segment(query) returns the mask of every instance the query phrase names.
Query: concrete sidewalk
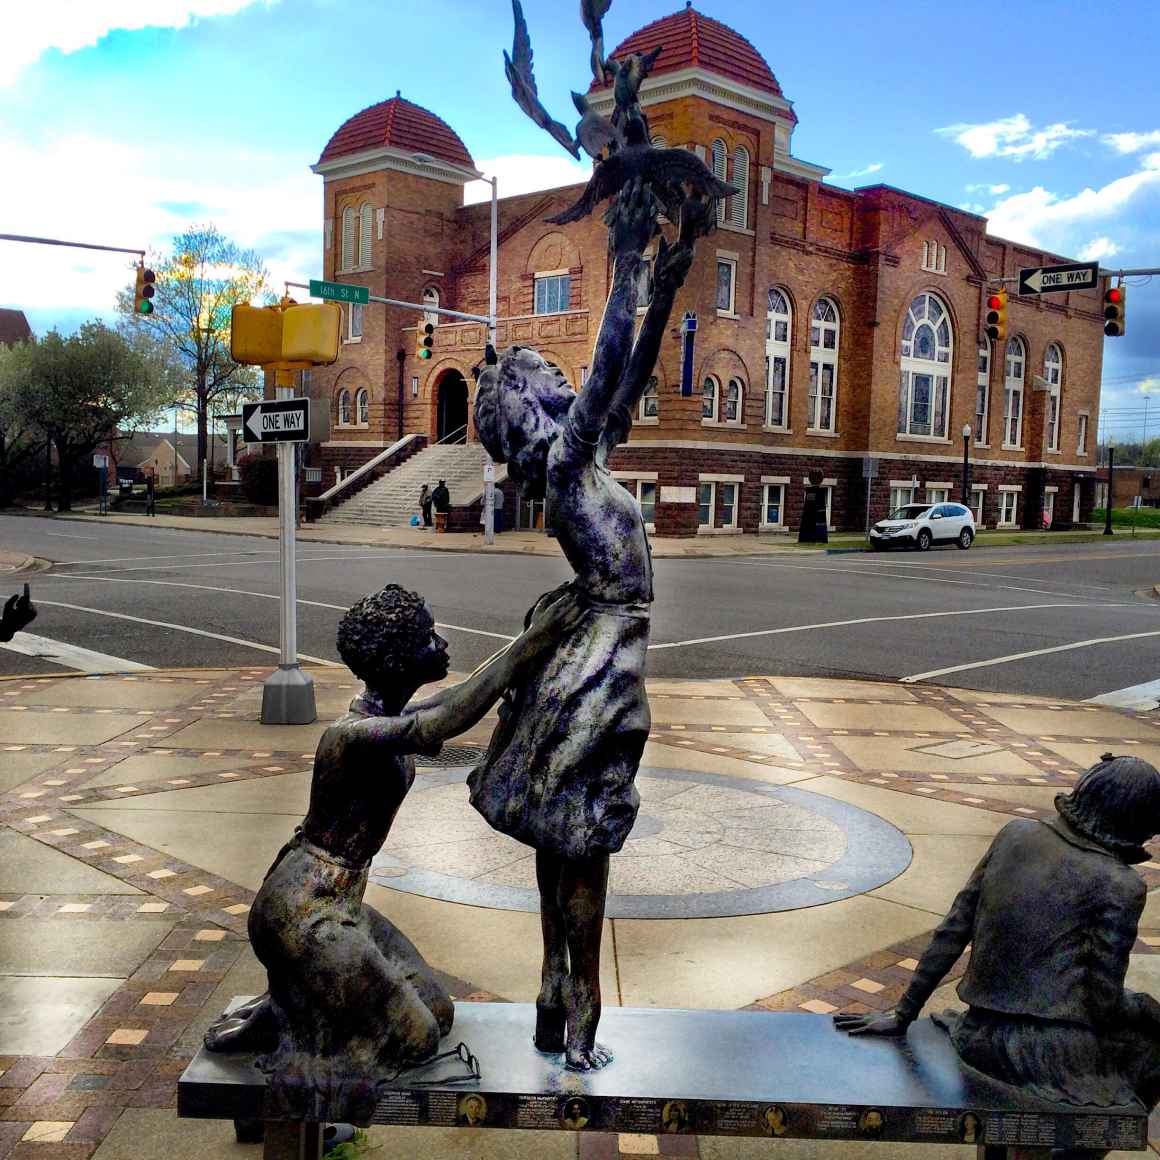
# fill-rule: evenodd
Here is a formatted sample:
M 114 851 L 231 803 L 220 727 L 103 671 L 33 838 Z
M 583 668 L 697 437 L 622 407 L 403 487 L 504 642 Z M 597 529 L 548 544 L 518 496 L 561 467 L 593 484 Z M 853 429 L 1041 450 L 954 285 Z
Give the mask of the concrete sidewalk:
M 247 909 L 270 861 L 304 813 L 316 739 L 357 690 L 345 669 L 314 670 L 321 721 L 308 727 L 262 726 L 257 719 L 264 668 L 102 677 L 0 679 L 0 1034 L 0 1160 L 127 1160 L 257 1156 L 257 1149 L 235 1145 L 229 1123 L 177 1121 L 175 1079 L 230 996 L 263 990 L 263 975 L 244 938 Z M 811 1011 L 887 1009 L 899 998 L 929 934 L 993 836 L 1010 818 L 1045 816 L 1082 769 L 1109 747 L 1160 762 L 1160 722 L 1150 715 L 1030 698 L 856 682 L 740 675 L 736 680 L 651 680 L 654 727 L 638 780 L 643 805 L 636 832 L 614 864 L 603 974 L 608 1004 Z M 531 852 L 491 832 L 466 803 L 463 779 L 491 735 L 493 716 L 425 762 L 373 872 L 367 898 L 413 939 L 458 998 L 531 1000 L 539 987 L 539 933 Z M 393 1128 L 371 1131 L 386 1156 L 423 1154 L 441 1160 L 661 1155 L 881 1160 L 885 1152 L 856 1144 Z M 1138 868 L 1151 890 L 1131 968 L 1130 985 L 1160 994 L 1160 863 Z M 923 1146 L 896 1146 L 890 1155 L 921 1160 Z M 936 1009 L 957 1002 L 948 984 L 931 1001 Z M 938 1153 L 967 1160 L 974 1148 Z
M 431 530 L 413 528 L 306 524 L 297 529 L 300 542 L 477 553 L 559 555 L 558 542 L 541 532 L 507 531 L 497 536 L 492 546 L 484 545 L 482 533 L 436 534 Z M 795 533 L 743 534 L 737 533 L 686 537 L 649 537 L 653 558 L 701 558 L 826 552 L 869 551 L 866 538 L 858 533 L 832 533 L 828 545 L 797 544 Z M 70 513 L 51 515 L 42 512 L 10 513 L 74 521 L 99 522 L 277 539 L 279 521 L 274 517 L 199 517 L 160 515 L 155 517 L 133 514 L 104 516 L 80 509 Z M 976 543 L 981 547 L 1004 547 L 1104 542 L 1100 532 L 986 531 Z M 1160 529 L 1137 532 L 1137 539 L 1160 539 Z M 1132 538 L 1121 530 L 1119 539 Z

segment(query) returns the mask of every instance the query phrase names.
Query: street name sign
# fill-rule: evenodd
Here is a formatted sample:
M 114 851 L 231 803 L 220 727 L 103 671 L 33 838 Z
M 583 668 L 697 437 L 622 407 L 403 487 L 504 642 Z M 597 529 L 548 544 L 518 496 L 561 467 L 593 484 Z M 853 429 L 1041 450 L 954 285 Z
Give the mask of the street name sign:
M 331 301 L 355 303 L 364 305 L 369 304 L 369 289 L 361 286 L 311 279 L 309 283 L 309 292 L 311 296 Z
M 1035 268 L 1020 268 L 1018 294 L 1035 294 L 1090 289 L 1097 287 L 1099 283 L 1099 263 L 1064 264 Z
M 309 441 L 309 429 L 310 403 L 306 397 L 280 400 L 267 400 L 257 403 L 243 404 L 243 417 L 242 430 L 244 443 L 257 444 Z

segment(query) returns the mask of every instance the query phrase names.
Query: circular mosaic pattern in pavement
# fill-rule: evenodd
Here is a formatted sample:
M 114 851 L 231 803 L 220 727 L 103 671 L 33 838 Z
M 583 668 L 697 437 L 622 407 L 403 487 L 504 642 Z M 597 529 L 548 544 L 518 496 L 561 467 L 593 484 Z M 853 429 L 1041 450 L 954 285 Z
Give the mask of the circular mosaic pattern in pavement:
M 911 847 L 902 833 L 881 818 L 849 804 L 810 791 L 706 773 L 643 767 L 636 782 L 643 804 L 634 830 L 623 850 L 613 857 L 607 915 L 611 918 L 692 918 L 759 914 L 819 905 L 865 892 L 892 880 L 911 863 Z M 492 830 L 467 802 L 466 769 L 421 772 L 371 870 L 371 880 L 390 888 L 447 901 L 507 910 L 538 911 L 534 851 Z

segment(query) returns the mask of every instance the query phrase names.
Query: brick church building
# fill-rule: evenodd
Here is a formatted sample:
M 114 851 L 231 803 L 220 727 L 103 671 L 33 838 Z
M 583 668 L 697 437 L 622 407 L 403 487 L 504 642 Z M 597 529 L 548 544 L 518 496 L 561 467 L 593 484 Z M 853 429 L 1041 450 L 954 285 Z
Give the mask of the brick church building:
M 1103 333 L 1100 290 L 1010 299 L 1008 340 L 1000 349 L 982 336 L 988 281 L 1060 258 L 988 235 L 983 217 L 881 184 L 847 191 L 823 183 L 828 170 L 793 155 L 797 115 L 764 58 L 743 36 L 690 6 L 640 29 L 612 51 L 613 56 L 665 46 L 641 93 L 656 142 L 691 149 L 742 191 L 721 206 L 717 231 L 703 240 L 628 443 L 615 454 L 612 466 L 662 536 L 796 530 L 808 472 L 821 470 L 833 528 L 856 530 L 910 499 L 960 499 L 965 437 L 970 462 L 971 504 L 981 527 L 1037 527 L 1086 520 L 1093 503 Z M 336 131 L 313 168 L 324 180 L 324 278 L 367 286 L 372 294 L 485 315 L 488 309 L 490 205 L 462 205 L 464 183 L 478 176 L 470 153 L 449 124 L 398 95 L 356 114 Z M 311 453 L 326 486 L 409 435 L 415 445 L 472 441 L 472 368 L 482 360 L 486 330 L 480 323 L 440 321 L 430 361 L 416 358 L 417 313 L 375 304 L 344 308 L 344 342 L 338 363 L 312 372 L 309 391 L 332 415 L 332 437 Z M 497 345 L 530 344 L 582 385 L 610 281 L 606 234 L 598 216 L 562 229 L 545 223 L 580 194 L 577 186 L 499 200 Z M 697 315 L 692 390 L 681 394 L 682 315 Z M 543 517 L 508 493 L 507 525 L 536 526 Z M 612 108 L 610 90 L 589 94 L 601 112 Z

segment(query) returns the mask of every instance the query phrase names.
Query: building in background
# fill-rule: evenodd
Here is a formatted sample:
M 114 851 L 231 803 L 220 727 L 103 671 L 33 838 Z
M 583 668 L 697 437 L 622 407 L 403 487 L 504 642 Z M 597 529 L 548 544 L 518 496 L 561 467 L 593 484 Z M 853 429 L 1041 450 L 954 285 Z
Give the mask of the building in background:
M 965 427 L 969 424 L 970 504 L 981 527 L 1035 527 L 1085 521 L 1093 504 L 1102 341 L 1102 290 L 1010 299 L 1008 340 L 1000 346 L 981 337 L 988 282 L 1063 258 L 987 235 L 985 218 L 883 184 L 847 191 L 824 184 L 828 170 L 792 154 L 797 115 L 763 56 L 740 34 L 689 6 L 630 35 L 611 55 L 665 47 L 641 94 L 657 144 L 690 148 L 741 191 L 721 207 L 718 230 L 702 242 L 629 442 L 611 463 L 660 535 L 721 534 L 796 529 L 808 472 L 822 471 L 831 527 L 855 530 L 910 500 L 960 499 Z M 399 94 L 352 117 L 336 131 L 313 168 L 324 180 L 323 277 L 365 286 L 375 295 L 487 314 L 490 207 L 462 205 L 462 186 L 477 175 L 471 155 L 450 125 Z M 439 323 L 430 361 L 416 358 L 416 312 L 374 305 L 343 307 L 344 340 L 339 361 L 310 375 L 310 393 L 332 411 L 332 436 L 312 453 L 327 483 L 368 461 L 407 433 L 433 443 L 472 440 L 473 368 L 483 358 L 484 326 Z M 577 186 L 500 200 L 498 343 L 533 345 L 578 387 L 584 382 L 610 279 L 606 232 L 598 216 L 562 229 L 545 223 L 579 196 Z M 698 319 L 691 393 L 682 394 L 680 317 L 689 311 Z M 610 90 L 589 94 L 601 111 L 612 107 Z M 520 504 L 514 522 L 530 526 L 538 517 Z
M 19 310 L 8 308 L 0 308 L 0 345 L 10 347 L 32 338 L 32 332 L 24 312 Z

